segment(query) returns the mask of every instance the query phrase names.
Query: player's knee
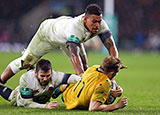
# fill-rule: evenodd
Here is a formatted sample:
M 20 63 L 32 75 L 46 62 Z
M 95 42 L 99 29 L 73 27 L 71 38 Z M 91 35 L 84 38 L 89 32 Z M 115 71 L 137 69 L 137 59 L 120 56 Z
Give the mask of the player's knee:
M 14 74 L 20 71 L 21 63 L 21 59 L 19 58 L 17 59 L 16 59 L 9 64 L 9 65 L 11 69 Z

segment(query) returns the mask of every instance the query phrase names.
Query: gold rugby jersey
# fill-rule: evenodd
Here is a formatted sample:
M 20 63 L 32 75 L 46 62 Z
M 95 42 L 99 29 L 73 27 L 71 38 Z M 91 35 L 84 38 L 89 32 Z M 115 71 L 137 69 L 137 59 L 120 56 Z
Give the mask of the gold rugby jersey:
M 83 75 L 81 79 L 74 84 L 70 84 L 64 92 L 63 95 L 63 99 L 67 110 L 68 109 L 81 108 L 85 108 L 87 109 L 89 105 L 90 101 L 90 100 L 97 101 L 103 103 L 105 102 L 109 94 L 111 87 L 111 82 L 109 78 L 105 74 L 100 72 L 97 68 L 100 67 L 97 65 L 95 65 L 91 67 L 87 69 L 87 70 Z

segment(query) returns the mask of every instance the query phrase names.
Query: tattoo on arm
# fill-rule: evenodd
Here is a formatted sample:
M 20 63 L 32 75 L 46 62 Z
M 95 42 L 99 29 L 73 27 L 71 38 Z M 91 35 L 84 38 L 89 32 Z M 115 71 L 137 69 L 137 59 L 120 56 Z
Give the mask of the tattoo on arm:
M 77 75 L 79 75 L 84 72 L 83 65 L 82 61 L 79 54 L 80 52 L 80 47 L 74 43 L 67 43 L 67 47 L 69 51 L 70 54 L 70 58 L 72 62 L 74 68 Z
M 77 50 L 79 47 L 78 48 L 77 44 L 73 43 L 67 43 L 67 47 L 71 53 L 72 51 L 73 54 L 77 54 L 78 53 Z
M 118 52 L 116 46 L 115 47 L 114 42 L 111 37 L 107 39 L 104 44 L 105 46 L 108 50 L 110 55 L 116 57 L 118 57 Z
M 114 40 L 113 40 L 111 32 L 108 30 L 105 31 L 99 34 L 98 35 L 104 45 L 108 50 L 110 55 L 116 57 L 118 57 L 118 52 L 116 46 L 115 48 Z
M 100 38 L 103 44 L 106 40 L 106 39 L 110 38 L 112 34 L 111 33 L 109 30 L 107 30 L 97 35 L 100 37 Z
M 110 38 L 106 39 L 106 41 L 104 43 L 105 47 L 109 50 L 112 46 L 113 44 L 111 38 Z

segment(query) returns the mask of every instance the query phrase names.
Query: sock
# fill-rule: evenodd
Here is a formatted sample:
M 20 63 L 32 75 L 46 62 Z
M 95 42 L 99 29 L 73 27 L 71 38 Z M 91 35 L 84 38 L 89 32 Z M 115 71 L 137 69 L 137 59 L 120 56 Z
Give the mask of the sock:
M 53 93 L 52 98 L 54 98 L 54 99 L 58 97 L 65 89 L 63 89 L 63 84 L 60 85 L 55 89 Z
M 2 85 L 0 85 L 0 94 L 4 99 L 8 100 L 9 97 L 12 91 L 11 89 Z

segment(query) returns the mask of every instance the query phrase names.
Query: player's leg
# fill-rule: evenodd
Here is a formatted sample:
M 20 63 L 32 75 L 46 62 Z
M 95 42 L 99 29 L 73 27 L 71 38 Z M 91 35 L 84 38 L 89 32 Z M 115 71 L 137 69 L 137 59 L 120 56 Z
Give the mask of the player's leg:
M 9 78 L 11 78 L 18 70 L 18 66 L 20 66 L 20 58 L 19 58 L 15 60 L 10 63 L 6 68 L 2 74 L 0 78 L 0 82 L 3 84 L 5 84 Z M 11 65 L 13 65 L 13 63 L 16 63 L 14 67 L 13 66 L 14 70 L 11 68 Z M 16 72 L 15 73 L 15 71 L 16 71 Z
M 2 74 L 0 78 L 0 82 L 1 84 L 5 84 L 8 79 L 14 75 L 14 74 L 9 65 L 8 65 Z
M 9 98 L 12 92 L 13 91 L 9 88 L 2 85 L 0 85 L 0 95 L 5 99 L 9 101 Z
M 51 43 L 49 43 L 48 39 L 47 41 L 44 35 L 44 31 L 45 32 L 43 28 L 42 29 L 43 25 L 42 23 L 41 25 L 31 41 L 28 46 L 22 57 L 15 60 L 10 63 L 2 74 L 0 79 L 0 83 L 6 83 L 7 80 L 22 69 L 30 69 L 42 56 L 50 51 L 53 47 Z
M 30 69 L 30 67 L 36 63 L 39 59 L 40 58 L 38 58 L 31 53 L 30 49 L 27 49 L 23 55 L 23 56 L 17 59 L 16 59 L 9 64 L 2 74 L 0 80 L 1 83 L 4 84 L 6 83 L 8 79 L 9 79 L 18 72 L 23 69 Z
M 31 62 L 30 64 L 30 62 L 26 62 L 27 59 L 28 61 L 28 57 L 24 58 L 25 60 L 22 59 L 23 56 L 21 57 L 17 59 L 16 59 L 9 64 L 6 68 L 2 74 L 0 78 L 0 82 L 3 84 L 5 84 L 7 81 L 9 79 L 18 72 L 23 69 L 30 69 L 31 66 L 35 64 L 34 63 L 39 59 L 32 57 L 34 58 Z

